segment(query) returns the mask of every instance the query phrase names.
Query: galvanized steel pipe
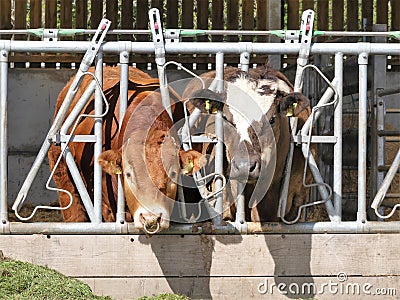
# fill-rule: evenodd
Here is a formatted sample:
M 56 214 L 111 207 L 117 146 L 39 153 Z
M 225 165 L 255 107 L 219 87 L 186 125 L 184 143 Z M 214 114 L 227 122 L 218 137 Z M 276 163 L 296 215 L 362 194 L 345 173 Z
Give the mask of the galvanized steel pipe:
M 5 223 L 8 221 L 8 217 L 7 184 L 8 149 L 7 132 L 7 100 L 8 78 L 8 51 L 4 50 L 0 50 L 0 219 L 1 223 Z
M 342 214 L 342 125 L 343 92 L 343 53 L 335 53 L 335 78 L 337 78 L 336 90 L 338 94 L 336 106 L 334 112 L 334 136 L 338 139 L 334 145 L 334 154 L 333 177 L 333 202 L 336 212 L 337 218 L 340 222 Z
M 165 48 L 166 54 L 215 54 L 223 50 L 225 54 L 239 54 L 246 52 L 257 54 L 279 54 L 283 53 L 290 54 L 298 54 L 300 47 L 297 43 L 269 43 L 267 48 L 264 43 L 238 42 L 240 43 L 226 42 L 215 42 L 211 43 L 201 42 L 181 42 L 177 43 L 169 43 L 165 44 Z M 387 55 L 399 55 L 400 51 L 400 43 L 394 43 L 315 43 L 311 45 L 310 54 L 332 54 L 340 52 L 346 55 L 357 55 L 361 53 L 366 53 L 370 55 L 380 54 Z M 79 40 L 72 43 L 69 41 L 54 41 L 50 42 L 40 41 L 18 41 L 0 40 L 0 49 L 4 49 L 12 52 L 28 52 L 51 53 L 84 53 L 92 43 Z M 131 53 L 144 54 L 150 54 L 154 53 L 154 44 L 151 42 L 134 42 L 122 41 L 120 42 L 105 42 L 100 48 L 103 53 L 110 53 L 119 54 L 122 48 Z
M 94 101 L 94 112 L 97 117 L 94 118 L 94 134 L 96 138 L 96 141 L 94 145 L 93 162 L 93 198 L 94 215 L 95 217 L 94 222 L 101 223 L 102 221 L 102 169 L 98 162 L 98 158 L 102 152 L 103 142 L 103 117 L 101 116 L 103 113 L 103 100 L 102 96 L 103 78 L 103 54 L 100 50 L 96 55 L 95 66 L 95 75 L 97 79 L 99 85 L 96 85 Z
M 247 222 L 247 232 L 242 232 L 237 229 L 235 223 L 229 222 L 224 226 L 212 226 L 211 234 L 221 235 L 228 234 L 306 234 L 345 233 L 362 233 L 366 234 L 383 233 L 400 233 L 400 221 L 384 222 L 368 221 L 365 223 L 350 221 L 348 222 L 317 222 L 297 223 L 292 225 L 288 225 L 280 223 L 269 223 Z M 9 222 L 6 224 L 0 224 L 0 234 L 86 234 L 90 235 L 97 234 L 101 235 L 120 234 L 145 234 L 135 227 L 133 223 L 129 223 L 119 224 L 114 222 L 97 224 L 93 223 L 54 223 L 50 222 L 40 223 L 31 223 Z M 170 228 L 157 234 L 177 234 L 181 235 L 186 234 L 190 235 L 193 234 L 197 235 L 204 233 L 200 225 L 184 224 L 171 224 Z
M 119 109 L 119 120 L 120 118 L 119 125 L 121 129 L 122 123 L 124 118 L 128 103 L 128 96 L 129 62 L 129 54 L 126 50 L 120 53 L 120 95 L 119 100 L 120 98 Z M 116 221 L 122 225 L 125 221 L 125 199 L 122 182 L 120 176 L 118 176 L 118 187 L 117 202 L 117 206 Z
M 367 111 L 368 107 L 367 88 L 367 76 L 368 54 L 364 52 L 359 54 L 358 58 L 359 70 L 359 123 L 358 152 L 358 202 L 357 221 L 362 223 L 366 222 L 367 217 L 366 208 L 366 184 L 367 162 Z
M 217 137 L 217 142 L 215 146 L 215 174 L 223 174 L 223 141 L 224 135 L 223 120 L 222 111 L 217 111 L 215 118 L 215 133 Z M 224 88 L 224 53 L 220 52 L 216 54 L 216 75 L 214 81 L 216 84 L 215 92 L 219 93 L 223 92 Z M 215 223 L 213 224 L 219 225 L 222 223 L 223 205 L 223 194 L 222 192 L 216 195 L 216 200 L 215 209 L 218 214 L 218 216 L 214 218 Z M 217 177 L 215 181 L 215 188 L 217 191 L 222 189 L 223 183 L 221 178 Z

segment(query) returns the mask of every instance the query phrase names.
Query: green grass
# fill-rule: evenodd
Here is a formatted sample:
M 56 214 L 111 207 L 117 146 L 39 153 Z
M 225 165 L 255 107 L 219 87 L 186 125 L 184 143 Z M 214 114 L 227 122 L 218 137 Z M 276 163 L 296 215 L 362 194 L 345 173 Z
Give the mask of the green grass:
M 111 297 L 98 296 L 94 295 L 88 285 L 78 280 L 66 276 L 54 270 L 45 267 L 6 258 L 2 258 L 2 254 L 0 250 L 0 300 L 61 300 L 65 299 L 72 300 L 112 300 Z M 137 300 L 191 300 L 188 297 L 179 295 L 163 293 L 156 296 L 143 296 Z
M 102 297 L 93 295 L 90 288 L 87 284 L 63 275 L 56 271 L 48 268 L 18 261 L 6 259 L 0 259 L 0 299 L 27 300 L 58 300 L 67 299 L 71 300 L 78 299 L 85 299 L 90 300 L 94 299 L 105 300 L 110 300 L 113 298 L 107 297 Z

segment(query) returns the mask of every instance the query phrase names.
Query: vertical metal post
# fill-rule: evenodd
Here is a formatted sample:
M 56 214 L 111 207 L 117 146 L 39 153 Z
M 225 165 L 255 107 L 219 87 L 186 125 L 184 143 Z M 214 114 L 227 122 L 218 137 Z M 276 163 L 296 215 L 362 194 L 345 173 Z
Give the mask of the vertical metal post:
M 101 117 L 96 117 L 94 120 L 94 132 L 96 139 L 94 146 L 94 176 L 93 180 L 94 184 L 94 213 L 95 217 L 94 222 L 101 223 L 102 221 L 102 169 L 97 160 L 102 152 L 102 148 L 103 140 L 102 136 L 103 130 L 103 121 Z M 101 86 L 96 86 L 95 93 L 95 115 L 101 115 L 103 112 L 103 106 L 102 91 L 101 91 L 103 84 L 103 54 L 100 50 L 96 56 L 95 63 L 95 75 Z
M 245 184 L 238 181 L 237 186 L 236 212 L 235 221 L 241 224 L 245 224 L 245 199 L 244 192 Z M 242 52 L 240 56 L 240 60 L 241 70 L 245 72 L 248 72 L 249 68 L 250 58 L 250 53 L 246 52 Z
M 129 68 L 128 63 L 129 65 L 129 54 L 126 50 L 120 53 L 120 97 L 119 118 L 120 120 L 119 125 L 121 126 L 127 108 L 128 98 L 128 88 Z M 117 206 L 117 210 L 116 221 L 121 224 L 125 223 L 125 201 L 123 188 L 120 176 L 118 178 L 118 187 Z
M 5 50 L 1 50 L 0 53 L 0 120 L 0 217 L 2 225 L 8 221 L 7 204 L 7 157 L 8 153 L 7 132 L 7 99 L 8 77 L 8 52 Z
M 366 211 L 366 184 L 367 162 L 367 110 L 368 106 L 367 91 L 367 74 L 368 54 L 364 52 L 358 55 L 359 73 L 359 129 L 358 152 L 358 202 L 357 221 L 360 222 L 365 223 L 367 218 Z
M 342 211 L 342 122 L 343 90 L 343 53 L 340 52 L 335 54 L 335 76 L 338 80 L 337 83 L 336 88 L 338 95 L 337 103 L 335 108 L 334 117 L 334 136 L 338 139 L 334 147 L 334 155 L 333 178 L 333 200 L 338 220 L 341 221 Z
M 126 51 L 124 51 L 120 53 L 120 105 L 119 110 L 120 126 L 122 125 L 122 121 L 124 117 L 127 108 L 128 102 L 128 91 L 129 69 L 129 53 Z
M 223 174 L 223 132 L 224 134 L 223 125 L 223 121 L 222 112 L 218 111 L 216 114 L 215 127 L 215 133 L 218 139 L 216 144 L 215 171 L 218 174 Z M 216 54 L 216 78 L 215 76 L 216 84 L 216 92 L 222 92 L 224 87 L 224 81 L 223 83 L 224 75 L 224 54 L 220 52 Z M 223 201 L 223 193 L 221 192 L 216 196 L 216 200 L 215 209 L 219 215 L 213 220 L 215 225 L 222 225 Z M 222 187 L 223 182 L 222 182 L 221 178 L 217 178 L 215 184 L 216 190 L 220 190 Z

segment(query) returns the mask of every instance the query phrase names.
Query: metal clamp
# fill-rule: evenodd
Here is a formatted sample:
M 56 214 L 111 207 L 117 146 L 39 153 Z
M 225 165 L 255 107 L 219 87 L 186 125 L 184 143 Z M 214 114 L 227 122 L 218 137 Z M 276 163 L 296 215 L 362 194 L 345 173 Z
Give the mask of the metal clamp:
M 91 44 L 89 48 L 86 52 L 82 60 L 81 66 L 83 64 L 88 67 L 86 69 L 82 71 L 86 72 L 93 62 L 102 44 L 109 29 L 111 25 L 111 21 L 107 19 L 102 19 L 91 42 Z
M 162 24 L 159 11 L 156 7 L 149 10 L 149 21 L 154 44 L 155 54 L 155 61 L 157 65 L 157 68 L 160 86 L 160 92 L 162 100 L 163 105 L 172 120 L 173 120 L 169 93 L 168 86 L 167 78 L 164 66 L 166 62 L 165 55 L 165 51 L 164 38 L 162 28 Z
M 301 41 L 298 59 L 297 60 L 297 66 L 295 79 L 294 90 L 296 92 L 301 92 L 303 82 L 302 77 L 304 67 L 307 65 L 310 52 L 311 44 L 313 35 L 313 31 L 314 17 L 315 14 L 313 10 L 307 10 L 303 12 L 301 25 L 300 29 L 301 35 Z
M 57 29 L 44 29 L 43 32 L 43 40 L 46 41 L 56 41 L 58 40 L 59 30 Z
M 286 30 L 285 33 L 284 37 L 285 43 L 299 43 L 300 41 L 300 31 L 298 30 Z
M 153 8 L 149 10 L 149 21 L 155 49 L 155 60 L 157 65 L 164 65 L 165 63 L 165 55 L 164 38 L 162 28 L 162 24 L 159 11 L 157 8 Z
M 165 42 L 168 43 L 178 43 L 180 40 L 180 30 L 166 30 L 164 34 L 165 36 Z

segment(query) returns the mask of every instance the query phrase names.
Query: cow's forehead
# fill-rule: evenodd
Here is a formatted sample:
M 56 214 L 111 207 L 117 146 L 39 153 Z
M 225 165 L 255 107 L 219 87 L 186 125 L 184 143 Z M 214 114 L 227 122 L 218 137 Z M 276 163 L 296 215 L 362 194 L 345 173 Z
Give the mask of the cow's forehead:
M 281 88 L 279 79 L 263 79 L 255 80 L 249 79 L 245 76 L 241 76 L 231 83 L 228 82 L 226 103 L 230 112 L 232 115 L 233 121 L 241 140 L 251 142 L 248 129 L 253 122 L 261 122 L 263 115 L 266 115 L 271 108 L 277 95 L 277 91 Z

